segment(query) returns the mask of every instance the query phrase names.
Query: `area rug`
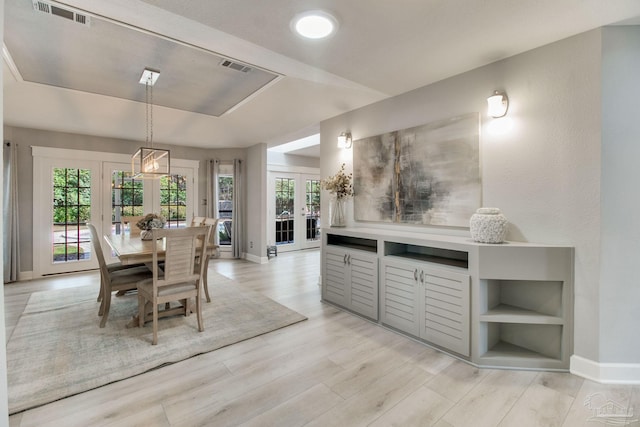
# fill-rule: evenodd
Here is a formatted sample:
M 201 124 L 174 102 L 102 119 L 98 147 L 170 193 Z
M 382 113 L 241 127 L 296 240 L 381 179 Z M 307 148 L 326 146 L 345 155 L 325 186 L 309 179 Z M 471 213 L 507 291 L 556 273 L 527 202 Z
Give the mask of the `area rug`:
M 7 344 L 9 413 L 16 413 L 142 373 L 167 364 L 173 363 L 272 331 L 307 319 L 303 315 L 291 310 L 260 294 L 243 288 L 232 280 L 218 274 L 211 274 L 208 281 L 212 302 L 203 304 L 204 332 L 198 332 L 196 315 L 165 318 L 160 320 L 158 344 L 152 347 L 152 324 L 143 327 L 125 328 L 137 310 L 137 295 L 112 298 L 111 310 L 106 328 L 99 328 L 97 285 L 33 293 Z

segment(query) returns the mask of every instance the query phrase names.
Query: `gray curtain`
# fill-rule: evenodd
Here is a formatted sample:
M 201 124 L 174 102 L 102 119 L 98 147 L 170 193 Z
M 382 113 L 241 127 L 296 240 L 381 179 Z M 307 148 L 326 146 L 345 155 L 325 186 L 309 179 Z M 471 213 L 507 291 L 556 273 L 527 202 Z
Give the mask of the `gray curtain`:
M 243 212 L 243 192 L 242 170 L 241 166 L 242 162 L 238 159 L 234 159 L 233 178 L 233 207 L 232 230 L 232 234 L 231 238 L 232 242 L 233 258 L 241 258 L 243 251 L 242 244 L 244 237 L 244 232 L 242 224 Z
M 4 283 L 18 281 L 19 265 L 19 245 L 18 236 L 19 226 L 17 168 L 17 146 L 5 141 L 3 149 L 3 215 L 4 221 L 3 226 L 4 238 L 3 242 L 4 256 Z
M 217 186 L 219 171 L 219 160 L 214 159 L 207 162 L 207 186 L 206 191 L 207 203 L 205 216 L 211 218 L 218 218 L 218 184 Z

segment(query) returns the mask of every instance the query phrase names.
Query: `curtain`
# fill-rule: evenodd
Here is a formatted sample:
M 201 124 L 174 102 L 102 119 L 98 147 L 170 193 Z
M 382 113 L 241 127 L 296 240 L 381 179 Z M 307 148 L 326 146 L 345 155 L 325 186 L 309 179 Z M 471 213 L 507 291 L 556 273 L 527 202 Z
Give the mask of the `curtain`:
M 242 244 L 244 237 L 244 232 L 242 224 L 243 212 L 243 193 L 242 170 L 241 166 L 242 162 L 238 159 L 234 159 L 233 166 L 233 207 L 232 230 L 232 242 L 233 258 L 241 258 L 243 251 Z
M 211 218 L 218 218 L 218 187 L 219 165 L 219 160 L 214 159 L 207 162 L 207 184 L 206 193 L 207 203 L 205 216 Z
M 18 280 L 19 266 L 19 248 L 18 237 L 19 225 L 17 171 L 17 146 L 5 141 L 3 149 L 3 215 L 4 221 L 3 226 L 4 238 L 3 242 L 4 256 L 4 282 L 12 282 Z

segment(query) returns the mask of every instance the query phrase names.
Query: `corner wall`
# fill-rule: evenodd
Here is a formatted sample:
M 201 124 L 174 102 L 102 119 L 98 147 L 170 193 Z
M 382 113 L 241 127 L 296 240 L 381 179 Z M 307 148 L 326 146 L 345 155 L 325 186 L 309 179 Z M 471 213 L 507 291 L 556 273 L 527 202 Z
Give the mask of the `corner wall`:
M 419 125 L 471 112 L 481 112 L 481 149 L 483 205 L 500 207 L 510 222 L 509 240 L 575 245 L 575 315 L 574 352 L 590 360 L 599 360 L 599 336 L 600 214 L 601 30 L 594 30 L 468 72 L 321 122 L 321 174 L 323 178 L 336 173 L 342 162 L 347 162 L 347 172 L 352 171 L 352 150 L 336 149 L 336 138 L 342 131 L 351 130 L 354 140 L 395 130 Z M 486 116 L 486 98 L 496 89 L 505 91 L 511 101 L 507 117 L 512 123 L 512 129 L 503 135 L 492 133 L 491 126 L 496 120 Z M 365 226 L 369 228 L 392 228 L 414 232 L 468 235 L 468 229 L 353 222 L 353 202 L 348 203 L 349 226 Z M 325 191 L 322 200 L 322 211 L 328 212 L 328 195 Z M 323 227 L 328 227 L 327 215 L 323 216 Z
M 621 363 L 640 362 L 640 341 L 637 336 L 640 323 L 640 284 L 638 266 L 640 255 L 640 198 L 638 187 L 640 180 L 640 169 L 638 165 L 640 157 L 640 80 L 637 73 L 640 68 L 640 26 L 617 26 L 603 28 L 602 125 L 602 234 L 600 288 L 600 350 L 599 361 Z M 636 369 L 640 379 L 640 365 Z

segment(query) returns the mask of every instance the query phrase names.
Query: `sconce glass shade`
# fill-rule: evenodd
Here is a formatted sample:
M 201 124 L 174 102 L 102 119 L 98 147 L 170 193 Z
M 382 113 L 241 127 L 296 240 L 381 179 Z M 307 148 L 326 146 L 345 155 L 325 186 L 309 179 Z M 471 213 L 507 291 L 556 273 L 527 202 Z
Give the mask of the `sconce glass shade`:
M 132 170 L 134 178 L 153 179 L 157 179 L 169 174 L 170 168 L 170 151 L 156 148 L 141 147 L 132 157 Z
M 352 147 L 352 138 L 350 133 L 348 132 L 342 132 L 338 137 L 337 147 L 340 148 L 347 148 L 347 149 Z
M 495 91 L 493 95 L 487 98 L 488 108 L 488 112 L 491 117 L 497 118 L 505 116 L 507 112 L 508 108 L 508 99 L 505 93 Z

